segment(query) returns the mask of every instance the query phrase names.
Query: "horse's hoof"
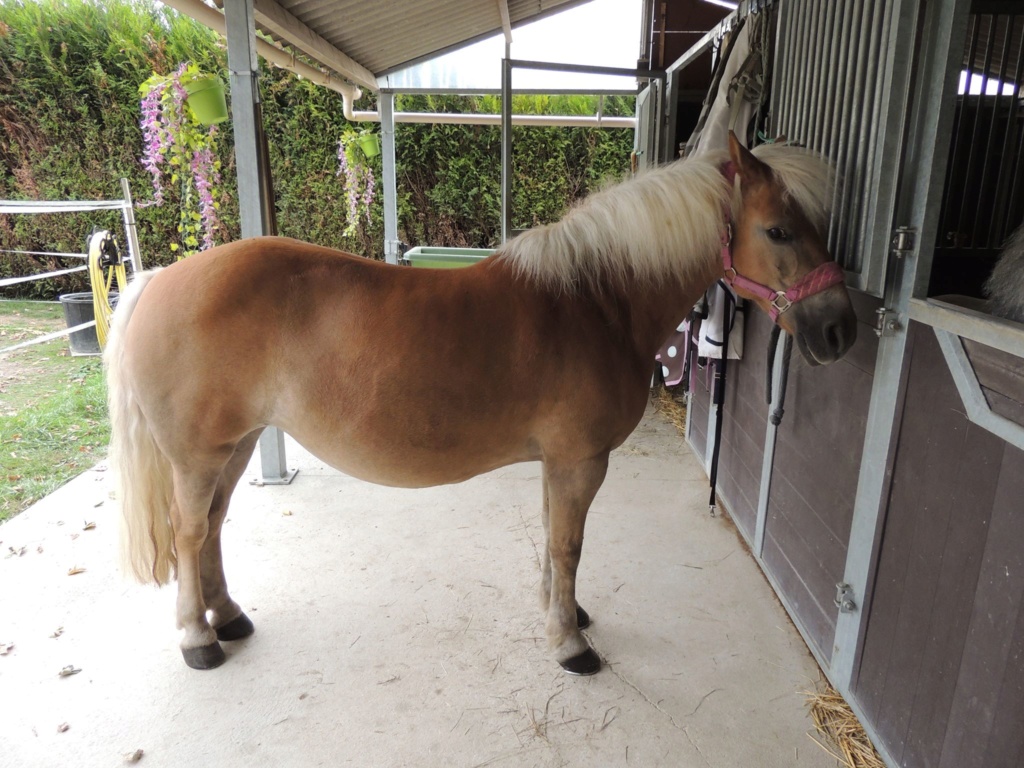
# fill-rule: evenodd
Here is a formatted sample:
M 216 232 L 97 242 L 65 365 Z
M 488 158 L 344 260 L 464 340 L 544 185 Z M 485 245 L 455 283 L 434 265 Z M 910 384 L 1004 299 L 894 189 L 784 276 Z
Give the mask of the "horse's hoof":
M 243 613 L 215 630 L 218 640 L 223 641 L 233 641 L 245 638 L 254 633 L 254 626 L 251 620 Z
M 564 671 L 571 675 L 582 676 L 587 676 L 592 675 L 599 671 L 601 667 L 601 661 L 599 656 L 591 648 L 587 648 L 586 650 L 578 655 L 560 663 Z
M 191 668 L 201 670 L 212 669 L 221 665 L 226 660 L 226 655 L 218 642 L 214 642 L 210 645 L 194 648 L 182 649 L 182 653 L 185 663 Z
M 588 613 L 581 607 L 577 604 L 576 609 L 577 627 L 581 630 L 586 629 L 590 624 L 590 618 Z

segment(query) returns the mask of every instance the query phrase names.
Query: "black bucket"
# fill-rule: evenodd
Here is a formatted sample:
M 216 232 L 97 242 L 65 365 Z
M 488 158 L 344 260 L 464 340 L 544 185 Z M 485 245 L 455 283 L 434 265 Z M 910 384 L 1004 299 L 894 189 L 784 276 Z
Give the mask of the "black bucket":
M 91 292 L 63 294 L 59 298 L 67 327 L 71 328 L 94 320 L 93 296 Z M 80 356 L 99 355 L 101 351 L 96 332 L 95 326 L 69 333 L 69 343 L 72 356 Z M 112 306 L 116 306 L 117 300 L 117 294 L 113 293 L 109 296 Z

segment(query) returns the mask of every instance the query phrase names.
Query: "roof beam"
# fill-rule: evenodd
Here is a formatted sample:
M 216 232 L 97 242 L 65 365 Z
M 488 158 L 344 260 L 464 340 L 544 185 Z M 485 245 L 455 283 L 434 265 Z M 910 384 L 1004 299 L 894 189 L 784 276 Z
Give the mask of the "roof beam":
M 507 46 L 512 44 L 512 35 L 510 17 L 507 0 L 496 0 L 501 18 L 501 24 Z
M 258 23 L 297 49 L 355 83 L 376 92 L 378 88 L 376 77 L 372 72 L 335 47 L 304 24 L 274 0 L 254 0 L 253 6 Z

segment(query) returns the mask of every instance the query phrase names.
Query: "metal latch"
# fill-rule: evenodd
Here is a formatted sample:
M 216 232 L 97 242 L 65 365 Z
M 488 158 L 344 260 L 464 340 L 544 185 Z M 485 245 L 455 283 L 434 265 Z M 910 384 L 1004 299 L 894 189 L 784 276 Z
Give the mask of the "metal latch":
M 896 257 L 900 258 L 912 252 L 914 249 L 916 241 L 916 230 L 911 227 L 901 226 L 894 230 L 891 242 L 891 251 Z
M 898 319 L 898 313 L 884 307 L 881 307 L 876 310 L 875 329 L 876 335 L 880 338 L 887 336 L 891 336 L 901 329 L 901 326 Z
M 836 583 L 836 596 L 833 603 L 839 608 L 841 613 L 853 613 L 857 608 L 856 603 L 852 600 L 853 590 L 851 586 L 844 582 Z

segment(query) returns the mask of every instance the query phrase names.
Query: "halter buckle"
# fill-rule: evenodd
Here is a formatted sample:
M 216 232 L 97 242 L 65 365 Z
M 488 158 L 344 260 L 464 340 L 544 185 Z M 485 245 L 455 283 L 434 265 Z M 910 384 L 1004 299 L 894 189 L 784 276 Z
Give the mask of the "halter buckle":
M 779 315 L 787 311 L 794 303 L 783 293 L 778 293 L 771 301 L 772 306 L 773 306 Z
M 724 270 L 725 274 L 724 278 L 726 282 L 731 284 L 735 281 L 738 276 L 738 274 L 735 268 L 730 266 Z

